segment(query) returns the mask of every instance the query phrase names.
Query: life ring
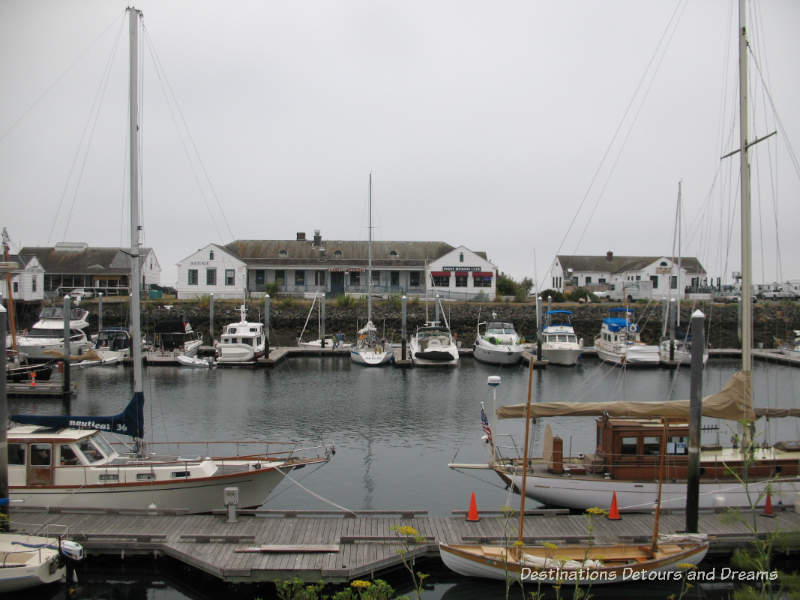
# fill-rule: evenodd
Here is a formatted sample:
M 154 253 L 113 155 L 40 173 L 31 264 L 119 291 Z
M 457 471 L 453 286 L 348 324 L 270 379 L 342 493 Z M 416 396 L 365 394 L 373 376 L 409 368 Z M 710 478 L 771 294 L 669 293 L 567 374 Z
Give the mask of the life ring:
M 638 328 L 636 324 L 632 323 L 628 325 L 628 331 L 632 333 L 634 333 L 636 332 Z

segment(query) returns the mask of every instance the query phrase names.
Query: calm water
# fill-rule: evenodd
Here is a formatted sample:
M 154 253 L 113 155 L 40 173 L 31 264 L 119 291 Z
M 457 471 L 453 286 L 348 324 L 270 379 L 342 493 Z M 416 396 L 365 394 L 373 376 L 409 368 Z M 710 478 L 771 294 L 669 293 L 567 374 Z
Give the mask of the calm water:
M 225 369 L 203 370 L 173 367 L 145 367 L 146 437 L 157 441 L 202 440 L 298 440 L 313 445 L 322 442 L 334 443 L 337 452 L 330 463 L 297 471 L 294 476 L 308 491 L 285 480 L 270 496 L 265 508 L 331 509 L 331 503 L 351 509 L 415 508 L 446 516 L 454 509 L 467 509 L 471 492 L 475 492 L 479 509 L 498 509 L 504 505 L 518 506 L 518 496 L 510 496 L 496 475 L 481 471 L 455 471 L 448 468 L 448 462 L 485 463 L 487 455 L 479 420 L 481 400 L 491 415 L 492 399 L 486 377 L 499 374 L 503 381 L 496 391 L 497 405 L 525 402 L 529 372 L 524 367 L 496 368 L 465 358 L 457 369 L 371 369 L 353 365 L 348 358 L 299 358 L 287 360 L 273 369 Z M 689 397 L 689 369 L 624 371 L 587 358 L 577 368 L 551 367 L 533 374 L 533 401 L 626 399 L 649 400 Z M 72 371 L 80 389 L 70 408 L 73 414 L 105 415 L 121 411 L 131 394 L 130 370 L 122 367 L 97 367 Z M 800 406 L 800 370 L 759 362 L 753 367 L 756 405 Z M 566 450 L 588 452 L 594 449 L 594 418 L 550 418 L 554 433 L 562 435 Z M 476 582 L 459 582 L 432 563 L 427 572 L 440 571 L 436 584 L 425 598 L 466 598 L 504 596 L 502 588 L 490 585 L 475 597 Z M 112 597 L 206 598 L 145 571 L 144 578 L 130 576 L 136 592 Z M 737 360 L 711 360 L 704 375 L 705 394 L 719 390 L 738 366 Z M 773 419 L 768 425 L 760 421 L 757 430 L 771 441 L 800 438 L 800 419 Z M 64 410 L 59 400 L 9 400 L 9 412 L 60 413 Z M 521 439 L 521 421 L 499 421 L 494 429 L 499 444 L 511 445 L 511 436 Z M 717 431 L 704 431 L 704 440 L 728 442 L 732 431 L 724 421 Z M 102 591 L 90 591 L 85 587 L 86 598 L 106 598 Z M 707 418 L 703 425 L 717 424 Z M 537 436 L 544 424 L 536 425 Z

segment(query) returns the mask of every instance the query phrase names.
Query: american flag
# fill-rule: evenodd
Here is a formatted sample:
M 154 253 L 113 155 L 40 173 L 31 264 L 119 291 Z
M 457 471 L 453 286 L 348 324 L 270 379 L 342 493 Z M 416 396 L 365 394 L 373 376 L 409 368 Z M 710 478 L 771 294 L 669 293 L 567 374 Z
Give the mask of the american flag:
M 493 444 L 492 432 L 485 412 L 484 404 L 481 402 L 481 409 L 480 416 L 483 430 L 487 436 L 490 444 Z

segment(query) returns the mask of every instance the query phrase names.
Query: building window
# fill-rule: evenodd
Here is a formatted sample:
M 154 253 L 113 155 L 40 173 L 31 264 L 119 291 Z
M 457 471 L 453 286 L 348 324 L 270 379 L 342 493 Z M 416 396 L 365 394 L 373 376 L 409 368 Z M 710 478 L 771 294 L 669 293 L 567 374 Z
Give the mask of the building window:
M 640 281 L 641 280 L 641 276 L 637 275 L 635 278 L 636 281 Z
M 285 274 L 284 270 L 276 270 L 275 273 L 275 283 L 281 286 L 283 286 L 285 282 Z
M 336 257 L 340 257 L 342 256 L 342 252 L 341 250 L 337 250 L 334 252 L 334 256 Z
M 32 279 L 32 291 L 35 292 L 37 291 L 37 283 L 38 279 L 35 275 Z
M 456 274 L 455 279 L 455 283 L 456 287 L 467 287 L 467 282 L 468 276 L 465 274 Z
M 214 260 L 215 255 L 213 250 L 212 249 L 209 253 L 209 260 L 212 261 Z
M 420 287 L 420 281 L 421 279 L 419 271 L 413 271 L 409 273 L 409 287 Z
M 296 270 L 295 273 L 295 286 L 304 286 L 305 284 L 305 271 L 301 270 Z
M 217 281 L 216 274 L 216 268 L 206 268 L 206 285 L 211 286 L 215 286 Z
M 449 287 L 450 278 L 449 274 L 445 276 L 432 276 L 432 287 Z
M 678 277 L 676 276 L 671 276 L 670 281 L 670 285 L 671 289 L 677 289 L 678 287 Z
M 255 271 L 255 281 L 257 286 L 263 286 L 265 283 L 265 270 L 261 269 L 259 269 Z
M 658 276 L 650 276 L 650 280 L 652 283 L 652 287 L 653 289 L 657 289 L 658 287 Z
M 492 283 L 492 278 L 489 276 L 473 276 L 473 287 L 491 287 Z
M 592 281 L 592 280 L 591 276 L 586 276 L 585 281 L 585 285 L 591 285 Z
M 318 269 L 315 273 L 315 286 L 326 286 L 326 272 Z
M 19 291 L 19 282 L 17 281 L 13 281 L 12 286 L 13 293 L 17 294 Z
M 375 285 L 380 285 L 381 281 L 380 271 L 375 270 L 377 271 L 372 271 L 372 284 Z
M 391 251 L 390 252 L 390 256 L 393 258 L 397 258 L 398 254 L 397 251 L 393 250 Z
M 390 274 L 390 285 L 393 287 L 399 287 L 400 273 L 397 271 L 392 271 Z
M 198 270 L 196 269 L 189 269 L 188 272 L 188 285 L 198 285 Z
M 459 256 L 459 262 L 463 263 L 464 261 L 464 255 L 462 251 Z
M 225 286 L 235 286 L 235 269 L 225 269 Z
M 287 257 L 288 255 L 288 253 L 286 249 L 281 249 L 279 252 L 279 256 L 282 257 Z
M 667 262 L 665 261 L 660 262 L 660 264 L 661 267 L 665 267 L 669 266 Z
M 605 284 L 606 282 L 606 278 L 599 278 L 598 281 L 599 284 Z
M 349 273 L 350 277 L 350 286 L 352 287 L 356 287 L 360 286 L 360 272 L 351 272 Z

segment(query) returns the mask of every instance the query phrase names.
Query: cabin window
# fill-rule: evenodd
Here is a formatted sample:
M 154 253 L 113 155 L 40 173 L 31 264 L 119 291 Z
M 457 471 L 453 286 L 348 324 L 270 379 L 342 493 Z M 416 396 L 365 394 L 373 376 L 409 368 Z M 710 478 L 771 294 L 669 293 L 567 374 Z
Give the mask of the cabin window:
M 421 278 L 419 271 L 413 271 L 409 273 L 409 287 L 419 287 Z
M 98 478 L 100 482 L 106 482 L 115 481 L 113 482 L 119 481 L 119 474 L 103 473 L 99 474 Z
M 225 286 L 235 286 L 235 269 L 225 269 Z
M 217 280 L 216 276 L 216 272 L 217 272 L 216 268 L 206 268 L 206 285 L 212 286 L 216 285 Z
M 186 478 L 190 477 L 190 471 L 176 471 L 171 474 L 173 478 Z
M 67 445 L 60 445 L 60 465 L 69 466 L 78 465 L 80 462 L 78 457 L 73 448 Z
M 79 449 L 84 455 L 90 463 L 94 463 L 103 460 L 104 456 L 89 440 L 85 440 L 79 443 Z
M 305 284 L 305 271 L 301 270 L 296 270 L 295 273 L 295 286 L 304 286 Z
M 198 285 L 198 270 L 196 269 L 189 269 L 188 272 L 188 285 Z
M 638 437 L 623 437 L 621 443 L 621 448 L 620 452 L 624 455 L 636 455 L 638 450 Z
M 50 444 L 31 444 L 30 465 L 33 466 L 50 466 L 51 462 L 51 448 Z
M 660 455 L 661 441 L 661 437 L 657 436 L 644 436 L 644 442 L 643 451 L 644 455 L 652 456 L 656 456 Z
M 25 447 L 23 444 L 15 443 L 8 443 L 8 465 L 25 465 Z
M 152 480 L 156 479 L 156 477 L 154 473 L 153 473 L 147 472 L 149 473 L 137 473 L 136 478 L 139 481 L 148 480 Z

